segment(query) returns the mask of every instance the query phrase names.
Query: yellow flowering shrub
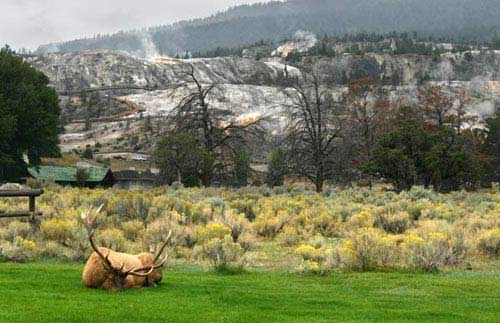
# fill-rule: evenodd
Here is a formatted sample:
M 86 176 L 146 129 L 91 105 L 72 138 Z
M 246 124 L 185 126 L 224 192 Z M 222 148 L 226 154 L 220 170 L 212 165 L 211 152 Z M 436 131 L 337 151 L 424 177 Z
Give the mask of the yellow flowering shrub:
M 202 243 L 213 239 L 222 239 L 227 235 L 231 236 L 231 228 L 225 225 L 216 223 L 211 223 L 206 226 L 198 231 L 198 241 Z
M 173 233 L 169 251 L 174 258 L 179 256 L 193 260 L 201 247 L 216 249 L 227 239 L 226 248 L 238 247 L 229 243 L 228 237 L 261 266 L 274 266 L 277 258 L 288 266 L 298 266 L 297 258 L 304 262 L 304 268 L 314 270 L 316 262 L 321 273 L 336 268 L 360 270 L 370 270 L 382 268 L 413 268 L 432 270 L 465 262 L 481 262 L 484 255 L 496 257 L 500 214 L 500 192 L 494 191 L 473 193 L 463 192 L 440 194 L 418 187 L 409 192 L 398 194 L 386 191 L 377 186 L 373 189 L 352 187 L 347 189 L 331 188 L 324 194 L 317 194 L 301 185 L 273 190 L 252 187 L 243 189 L 162 187 L 145 191 L 64 188 L 57 186 L 48 188 L 37 201 L 37 208 L 44 213 L 37 232 L 29 222 L 0 218 L 0 239 L 4 253 L 15 255 L 8 259 L 32 259 L 37 256 L 55 258 L 86 259 L 90 253 L 88 238 L 79 216 L 89 208 L 105 204 L 96 222 L 96 237 L 100 245 L 133 252 L 146 251 L 161 244 L 172 229 Z M 0 210 L 13 211 L 26 209 L 27 199 L 6 198 L 0 200 Z M 17 237 L 36 243 L 36 250 L 30 250 Z
M 309 260 L 303 260 L 299 266 L 297 267 L 297 271 L 302 274 L 319 274 L 322 272 L 320 264 L 318 262 Z
M 329 213 L 325 210 L 311 219 L 312 232 L 313 234 L 318 233 L 326 237 L 337 237 L 341 236 L 340 224 L 341 220 L 339 214 Z
M 16 238 L 14 243 L 19 245 L 21 247 L 31 250 L 35 250 L 36 248 L 36 243 L 33 241 L 25 239 L 24 238 L 19 236 L 19 237 Z
M 45 240 L 54 241 L 64 245 L 70 243 L 68 242 L 74 238 L 74 234 L 73 229 L 76 225 L 72 221 L 57 219 L 59 218 L 54 218 L 42 222 L 40 228 L 40 233 L 41 237 Z
M 374 223 L 375 217 L 372 213 L 366 210 L 365 210 L 353 215 L 350 219 L 351 226 L 363 228 L 368 228 L 372 227 Z
M 319 261 L 322 257 L 322 250 L 309 245 L 303 244 L 301 245 L 295 249 L 295 253 L 300 256 L 301 256 L 303 260 L 310 260 Z
M 480 252 L 486 255 L 490 256 L 499 257 L 500 255 L 500 228 L 489 230 L 480 235 L 477 240 L 477 247 Z
M 351 236 L 344 244 L 343 249 L 346 265 L 349 269 L 365 271 L 368 271 L 376 269 L 378 264 L 377 253 L 377 249 L 378 241 L 380 237 L 380 233 L 376 230 L 372 228 L 361 228 L 359 232 Z

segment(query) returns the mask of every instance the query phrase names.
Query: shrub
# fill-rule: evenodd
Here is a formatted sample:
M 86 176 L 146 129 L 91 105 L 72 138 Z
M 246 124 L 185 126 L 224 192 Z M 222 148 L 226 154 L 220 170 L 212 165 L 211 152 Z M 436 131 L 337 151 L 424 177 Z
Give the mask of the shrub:
M 44 242 L 44 243 L 39 251 L 39 255 L 43 258 L 48 259 L 46 258 L 53 259 L 63 258 L 64 253 L 63 246 L 62 246 L 57 242 L 51 241 L 47 241 L 49 242 Z
M 108 228 L 99 232 L 96 241 L 97 239 L 97 244 L 102 247 L 105 247 L 117 251 L 126 251 L 126 240 L 123 234 L 119 229 L 115 228 Z
M 133 221 L 122 222 L 121 227 L 125 238 L 132 241 L 135 241 L 141 233 L 143 229 L 143 224 L 141 221 L 135 220 Z
M 52 219 L 42 222 L 40 228 L 40 234 L 43 240 L 47 240 L 54 241 L 64 245 L 68 245 L 68 241 L 73 239 L 73 224 L 69 221 L 56 218 L 52 218 Z
M 19 236 L 14 239 L 14 242 L 5 242 L 0 249 L 0 253 L 3 258 L 8 261 L 15 262 L 25 262 L 34 258 L 36 251 L 36 245 L 34 241 L 27 240 Z
M 485 232 L 479 236 L 478 241 L 477 247 L 480 252 L 486 255 L 490 256 L 499 257 L 500 255 L 500 229 L 493 229 Z
M 27 178 L 26 181 L 26 186 L 27 186 L 32 189 L 40 189 L 44 186 L 43 185 L 42 181 L 38 180 L 34 178 Z
M 302 257 L 302 259 L 308 261 L 308 260 L 319 261 L 323 258 L 322 251 L 321 249 L 318 249 L 312 246 L 304 244 L 301 244 L 295 251 L 296 254 Z
M 319 263 L 315 261 L 307 260 L 303 260 L 299 266 L 298 265 L 297 271 L 302 274 L 318 274 L 322 273 L 321 267 Z
M 280 241 L 281 244 L 285 246 L 294 246 L 298 244 L 300 240 L 300 237 L 295 227 L 288 225 L 286 226 L 285 226 L 283 230 L 277 237 L 278 241 Z
M 379 236 L 378 232 L 371 228 L 362 228 L 358 233 L 354 235 L 344 243 L 344 254 L 346 258 L 346 267 L 353 270 L 368 271 L 376 269 L 378 260 L 377 257 L 377 247 Z
M 265 218 L 261 217 L 257 218 L 254 222 L 254 227 L 257 233 L 261 236 L 269 238 L 274 238 L 282 228 L 283 224 L 281 220 L 276 216 L 272 217 Z
M 214 238 L 207 240 L 202 244 L 195 247 L 195 253 L 205 259 L 209 260 L 212 265 L 217 272 L 226 273 L 232 273 L 242 271 L 245 265 L 243 256 L 244 254 L 244 250 L 239 243 L 235 243 L 230 235 L 227 235 L 222 238 Z
M 408 257 L 408 264 L 418 270 L 422 270 L 426 272 L 438 271 L 445 265 L 449 263 L 452 251 L 452 248 L 449 237 L 445 234 L 440 232 L 434 232 L 429 234 L 427 241 L 417 236 L 409 235 L 405 237 L 404 245 L 405 251 Z
M 423 209 L 425 208 L 424 205 L 420 204 L 412 204 L 408 206 L 407 211 L 409 216 L 411 220 L 416 221 L 417 221 L 421 218 Z
M 361 212 L 356 214 L 352 216 L 350 220 L 351 224 L 352 225 L 356 227 L 372 227 L 375 219 L 374 215 L 371 212 L 367 211 L 363 211 Z
M 404 212 L 398 212 L 396 213 L 391 213 L 381 214 L 377 215 L 374 225 L 377 227 L 381 227 L 385 232 L 395 234 L 401 234 L 405 232 L 408 228 L 410 223 L 408 213 Z
M 325 251 L 325 255 L 324 270 L 327 271 L 331 271 L 332 269 L 341 268 L 344 264 L 342 252 L 342 248 L 339 246 L 335 246 L 334 248 L 330 248 Z
M 436 202 L 442 199 L 441 195 L 430 189 L 427 189 L 422 186 L 413 186 L 408 192 L 403 193 L 403 194 L 407 195 L 410 200 L 414 201 L 421 200 L 425 199 L 434 202 Z
M 239 213 L 243 213 L 245 216 L 249 221 L 253 221 L 254 220 L 256 216 L 253 207 L 255 204 L 255 200 L 247 199 L 239 199 L 234 201 L 230 204 L 231 208 L 235 209 Z
M 142 237 L 143 245 L 155 251 L 157 247 L 163 243 L 167 237 L 170 231 L 175 229 L 171 221 L 165 218 L 159 218 L 152 222 L 148 227 Z M 178 241 L 179 237 L 177 232 L 173 232 L 172 237 L 172 241 Z
M 256 243 L 255 240 L 255 236 L 252 234 L 248 232 L 245 232 L 239 237 L 238 242 L 245 252 L 249 250 L 250 248 L 254 247 Z
M 326 237 L 339 237 L 339 226 L 340 220 L 339 216 L 333 215 L 322 213 L 312 219 L 313 233 L 319 233 Z
M 32 231 L 31 225 L 29 223 L 17 221 L 10 222 L 5 232 L 3 232 L 2 237 L 6 240 L 13 242 L 17 237 L 21 237 L 26 239 L 30 234 Z
M 146 226 L 148 218 L 149 213 L 148 213 L 150 206 L 151 208 L 152 201 L 148 198 L 140 195 L 138 196 L 134 196 L 132 199 L 129 215 L 130 218 L 142 221 L 145 227 Z
M 80 261 L 86 259 L 88 256 L 91 248 L 89 243 L 88 236 L 86 230 L 81 226 L 73 228 L 73 239 L 69 241 L 69 248 L 68 246 L 69 253 L 68 257 L 74 260 Z
M 204 242 L 215 239 L 222 239 L 227 235 L 231 236 L 232 229 L 227 226 L 220 224 L 216 223 L 212 223 L 210 224 L 209 224 L 205 227 L 199 230 L 198 235 L 198 241 L 203 243 Z
M 322 247 L 322 244 L 318 242 L 314 245 L 304 244 L 300 245 L 295 251 L 297 255 L 301 256 L 302 260 L 301 263 L 297 269 L 300 273 L 305 274 L 325 274 L 329 272 L 332 268 L 340 266 L 340 256 L 337 252 L 339 248 L 334 248 L 336 249 Z M 317 239 L 318 241 L 321 239 Z

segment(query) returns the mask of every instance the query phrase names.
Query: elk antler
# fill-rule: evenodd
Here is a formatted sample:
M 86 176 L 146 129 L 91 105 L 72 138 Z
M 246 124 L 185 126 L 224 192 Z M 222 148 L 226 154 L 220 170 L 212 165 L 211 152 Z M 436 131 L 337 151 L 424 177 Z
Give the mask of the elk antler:
M 159 250 L 159 251 L 156 255 L 153 261 L 154 264 L 156 264 L 157 261 L 160 257 L 167 245 L 172 235 L 172 230 L 170 230 L 168 235 L 165 241 Z M 160 268 L 166 261 L 168 257 L 168 255 L 162 260 L 160 265 L 155 265 L 156 266 L 154 267 Z
M 153 270 L 158 269 L 154 267 L 156 266 L 147 266 L 142 268 L 134 269 L 130 270 L 124 273 L 126 275 L 130 275 L 142 277 L 146 277 L 150 275 L 153 271 Z M 143 271 L 147 271 L 145 270 L 149 270 L 145 273 L 139 273 L 137 272 Z
M 86 213 L 82 213 L 81 217 L 87 231 L 91 247 L 101 259 L 104 267 L 115 276 L 124 277 L 130 275 L 142 277 L 146 277 L 151 274 L 154 270 L 163 266 L 167 259 L 168 255 L 158 264 L 155 264 L 164 250 L 170 239 L 172 234 L 172 229 L 169 233 L 166 240 L 153 260 L 153 265 L 150 265 L 138 268 L 133 268 L 124 272 L 124 264 L 122 263 L 120 268 L 115 268 L 109 259 L 110 251 L 105 257 L 97 246 L 94 240 L 95 223 L 98 215 L 104 205 L 103 203 L 95 212 L 95 216 L 91 219 L 90 215 L 92 208 L 91 206 Z
M 94 228 L 98 213 L 100 212 L 104 205 L 105 204 L 101 204 L 99 208 L 97 208 L 95 212 L 95 216 L 93 218 L 89 217 L 93 207 L 89 207 L 87 213 L 82 213 L 81 216 L 83 222 L 88 233 L 89 240 L 92 248 L 101 259 L 105 268 L 109 271 L 114 273 L 118 271 L 120 273 L 123 268 L 123 263 L 120 269 L 113 268 L 114 267 L 109 259 L 109 252 L 105 257 L 101 252 L 97 246 L 94 240 Z

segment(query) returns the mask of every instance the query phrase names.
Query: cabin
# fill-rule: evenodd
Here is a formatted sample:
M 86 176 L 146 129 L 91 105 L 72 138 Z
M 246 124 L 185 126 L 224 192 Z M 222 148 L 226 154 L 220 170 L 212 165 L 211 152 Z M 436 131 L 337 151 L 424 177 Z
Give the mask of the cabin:
M 42 182 L 53 182 L 65 186 L 76 186 L 94 188 L 98 186 L 103 187 L 112 187 L 113 183 L 113 174 L 109 168 L 91 167 L 69 167 L 47 166 L 40 166 L 28 168 L 28 172 L 31 177 Z
M 152 172 L 148 171 L 143 172 L 132 170 L 125 170 L 123 171 L 114 171 L 113 174 L 114 183 L 113 188 L 122 189 L 132 190 L 151 189 L 155 187 L 157 181 L 157 177 Z

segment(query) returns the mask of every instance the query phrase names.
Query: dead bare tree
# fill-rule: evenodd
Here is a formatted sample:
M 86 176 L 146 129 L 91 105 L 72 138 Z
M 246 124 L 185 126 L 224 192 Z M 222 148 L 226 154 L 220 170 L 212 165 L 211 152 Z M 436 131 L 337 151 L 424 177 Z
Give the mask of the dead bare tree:
M 259 124 L 263 118 L 253 117 L 244 118 L 237 116 L 233 110 L 219 107 L 212 102 L 224 100 L 224 87 L 217 82 L 203 83 L 194 65 L 188 63 L 182 74 L 182 82 L 177 86 L 176 91 L 183 90 L 187 92 L 173 110 L 170 116 L 174 132 L 188 134 L 196 139 L 205 152 L 205 156 L 201 171 L 201 181 L 204 186 L 210 186 L 215 170 L 224 168 L 228 152 L 235 151 L 234 144 L 243 141 L 246 136 L 258 135 L 262 133 Z
M 342 128 L 342 105 L 335 101 L 330 91 L 322 81 L 320 76 L 314 72 L 306 73 L 297 81 L 293 83 L 286 91 L 289 101 L 284 107 L 288 119 L 287 136 L 288 151 L 290 166 L 296 175 L 305 177 L 313 182 L 317 192 L 321 192 L 325 181 L 332 178 L 335 173 L 335 155 Z
M 454 104 L 454 100 L 452 96 L 444 91 L 441 86 L 433 85 L 429 85 L 419 90 L 418 95 L 419 103 L 419 107 L 425 119 L 431 122 L 439 128 L 451 122 L 450 117 Z

